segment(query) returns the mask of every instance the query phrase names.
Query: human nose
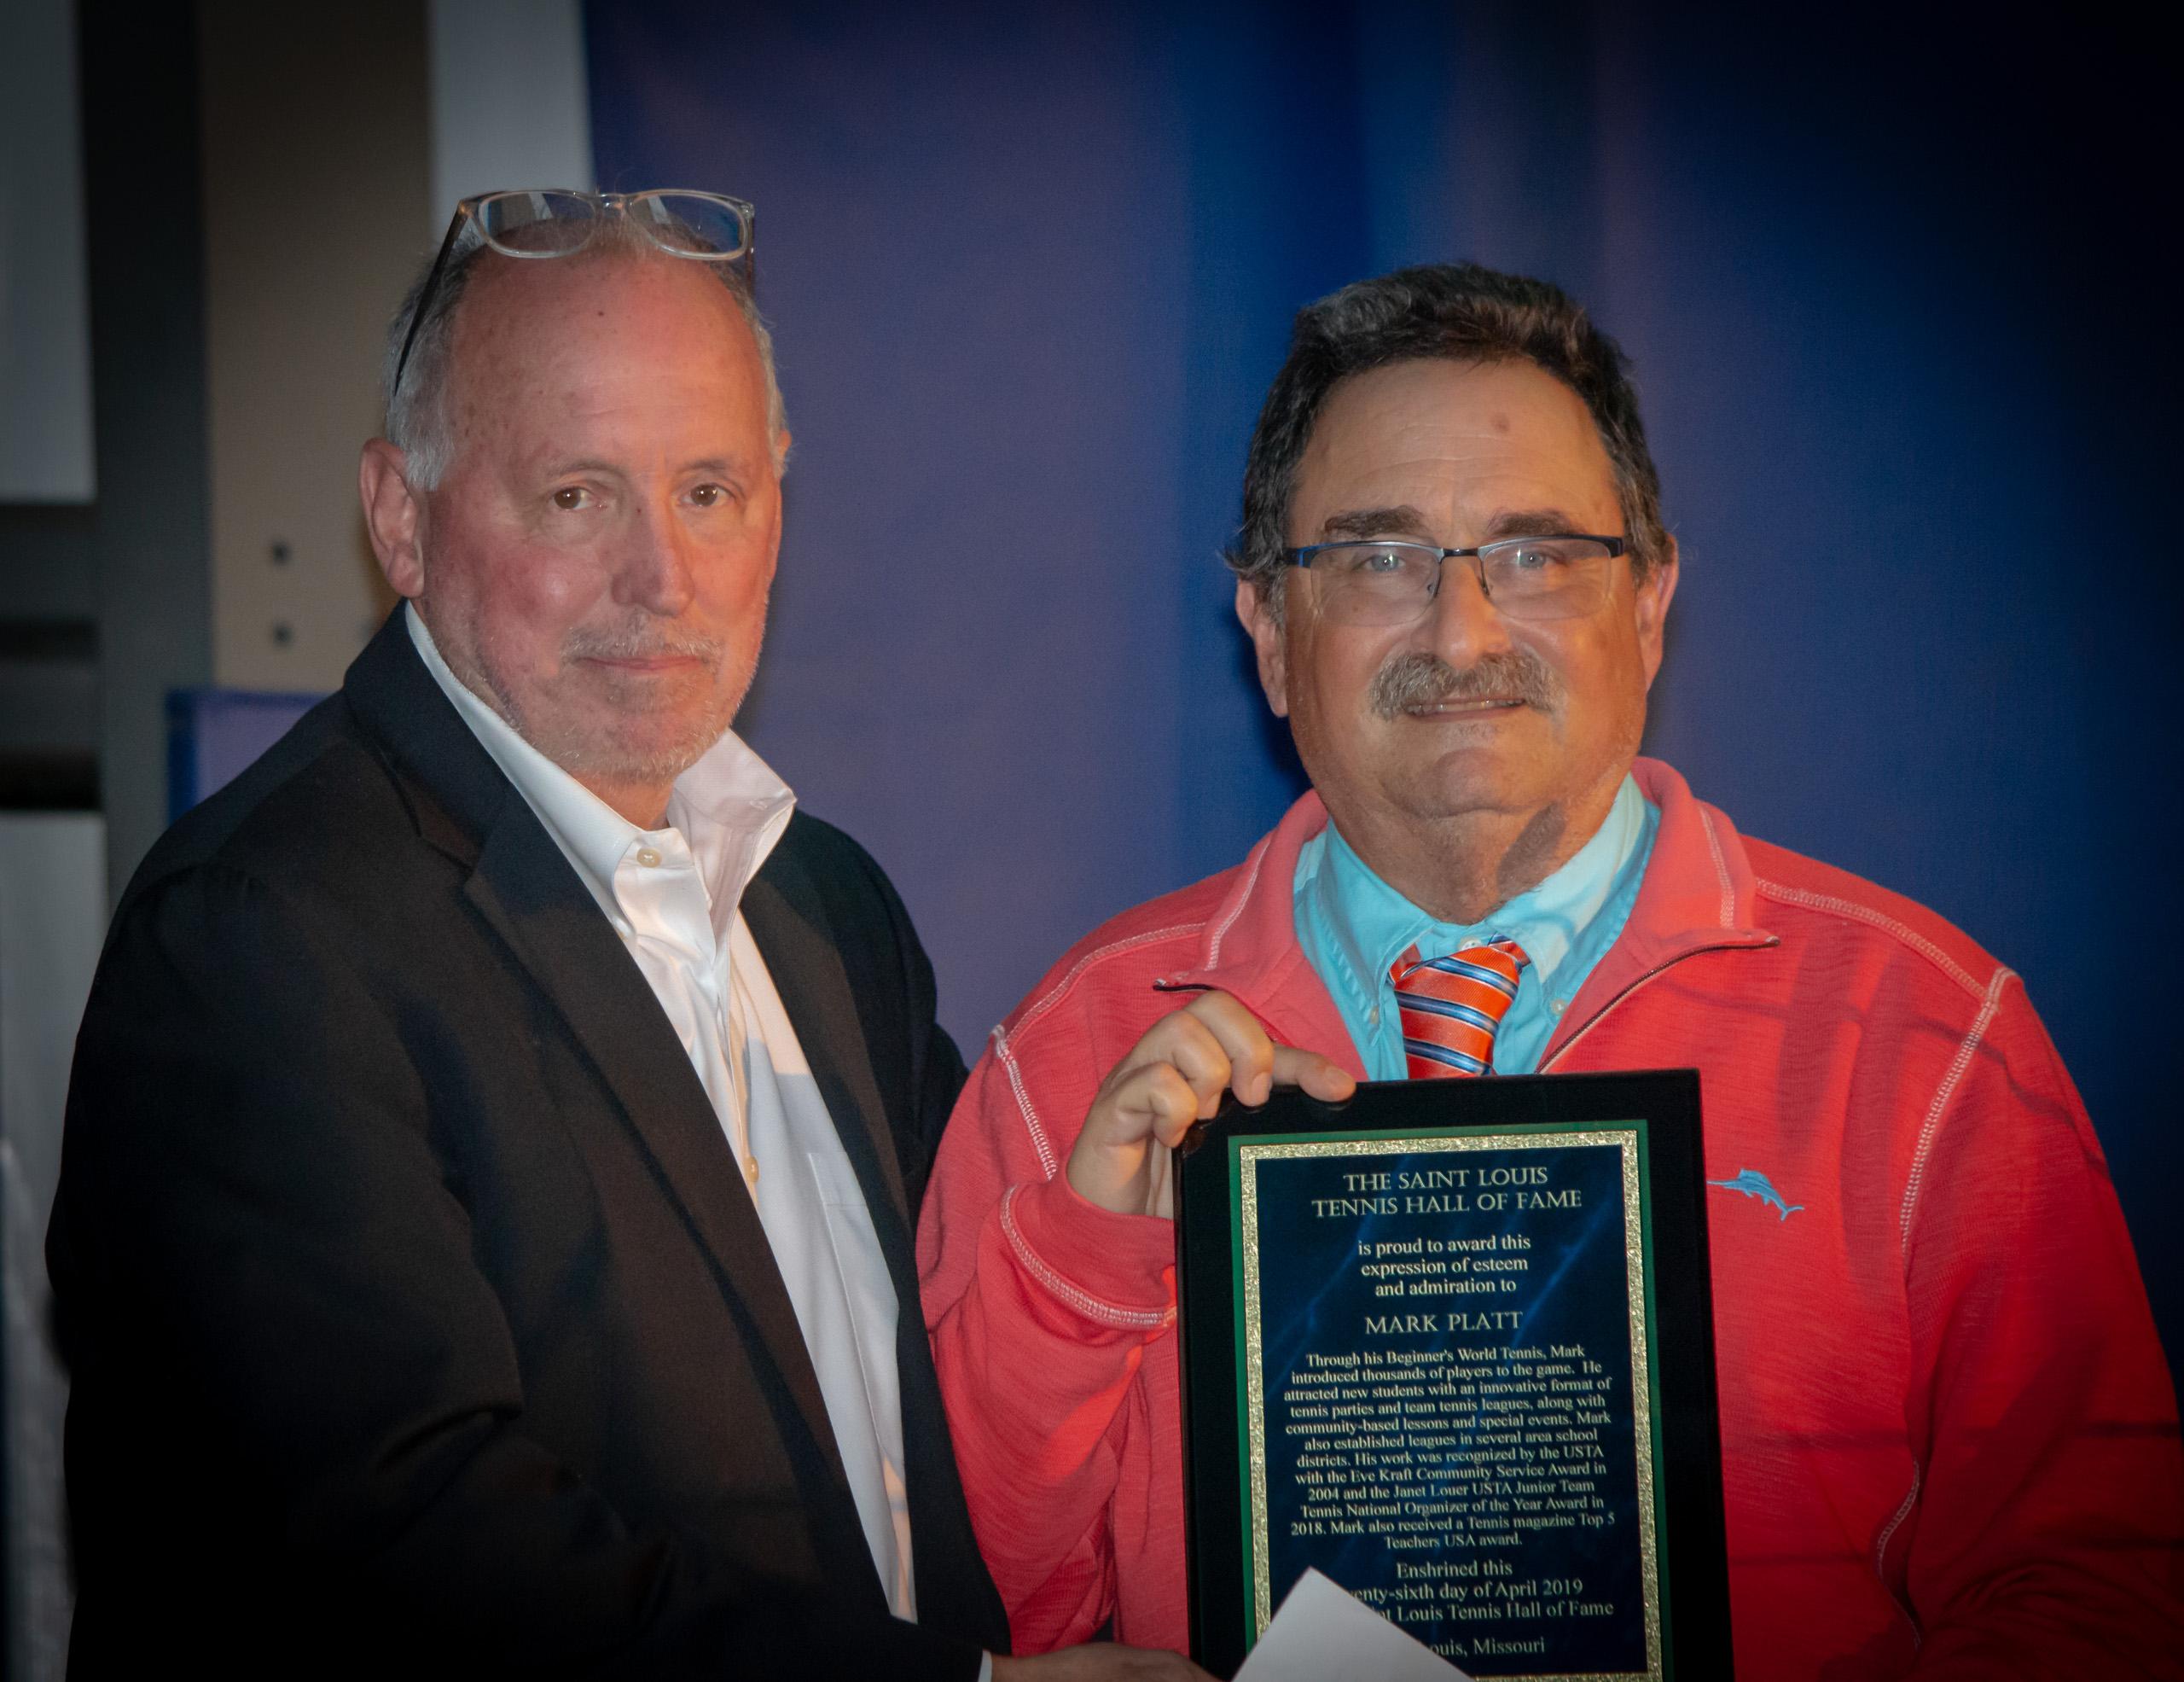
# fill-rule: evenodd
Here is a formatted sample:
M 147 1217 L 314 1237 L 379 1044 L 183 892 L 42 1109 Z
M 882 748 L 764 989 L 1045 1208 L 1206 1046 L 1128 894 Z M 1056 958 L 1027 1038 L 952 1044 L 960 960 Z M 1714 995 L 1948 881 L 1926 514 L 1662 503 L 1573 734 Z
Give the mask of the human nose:
M 670 509 L 654 508 L 645 510 L 637 521 L 615 580 L 614 597 L 619 605 L 637 607 L 662 617 L 677 617 L 689 607 L 694 597 L 694 579 L 688 535 Z
M 1437 588 L 1415 631 L 1420 643 L 1455 669 L 1463 670 L 1487 653 L 1506 650 L 1511 646 L 1507 622 L 1486 594 L 1481 566 L 1476 556 L 1450 556 L 1443 560 Z

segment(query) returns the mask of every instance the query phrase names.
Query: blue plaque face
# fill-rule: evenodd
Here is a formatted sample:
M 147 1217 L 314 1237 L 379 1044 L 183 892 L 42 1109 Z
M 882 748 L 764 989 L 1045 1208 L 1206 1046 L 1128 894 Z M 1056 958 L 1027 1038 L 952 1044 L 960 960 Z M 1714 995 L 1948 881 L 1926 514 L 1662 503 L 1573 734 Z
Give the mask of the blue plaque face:
M 1316 1568 L 1474 1675 L 1662 1674 L 1655 1430 L 1644 1210 L 1644 1121 L 1505 1133 L 1231 1135 L 1224 1140 L 1236 1233 L 1240 1490 L 1249 1566 L 1249 1639 L 1306 1568 Z
M 1336 1105 L 1285 1088 L 1255 1109 L 1230 1104 L 1182 1141 L 1176 1180 L 1179 1337 L 1193 1657 L 1218 1675 L 1233 1673 L 1302 1572 L 1312 1567 L 1477 1677 L 1716 1682 L 1733 1675 L 1697 1074 L 1676 1071 L 1368 1084 Z

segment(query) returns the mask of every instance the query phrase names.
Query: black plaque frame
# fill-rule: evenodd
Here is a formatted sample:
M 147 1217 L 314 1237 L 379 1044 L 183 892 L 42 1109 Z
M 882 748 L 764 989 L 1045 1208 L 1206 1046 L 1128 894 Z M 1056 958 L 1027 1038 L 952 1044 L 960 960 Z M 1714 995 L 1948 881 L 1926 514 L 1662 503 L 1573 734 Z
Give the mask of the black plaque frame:
M 1238 1231 L 1228 1140 L 1276 1141 L 1287 1135 L 1348 1135 L 1409 1139 L 1567 1132 L 1573 1125 L 1641 1127 L 1654 1452 L 1654 1477 L 1662 1682 L 1731 1676 L 1728 1596 L 1697 1072 L 1682 1071 L 1366 1084 L 1345 1103 L 1329 1105 L 1287 1089 L 1255 1109 L 1229 1103 L 1184 1141 L 1177 1177 L 1178 1285 L 1190 1627 L 1194 1658 L 1219 1676 L 1233 1675 L 1254 1638 L 1253 1585 L 1247 1577 L 1240 1399 L 1248 1361 L 1237 1330 Z M 1541 1677 L 1603 1673 L 1537 1672 Z

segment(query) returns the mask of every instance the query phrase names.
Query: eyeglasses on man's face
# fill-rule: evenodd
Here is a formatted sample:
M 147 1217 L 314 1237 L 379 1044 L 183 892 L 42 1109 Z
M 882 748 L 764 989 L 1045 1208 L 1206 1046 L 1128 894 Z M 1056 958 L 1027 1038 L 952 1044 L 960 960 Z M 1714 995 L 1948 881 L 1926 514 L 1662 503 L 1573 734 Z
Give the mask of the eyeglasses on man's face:
M 1409 624 L 1423 616 L 1439 590 L 1446 561 L 1469 560 L 1484 596 L 1499 612 L 1513 619 L 1537 622 L 1589 615 L 1606 603 L 1612 586 L 1612 564 L 1629 547 L 1622 537 L 1587 534 L 1557 534 L 1507 538 L 1470 548 L 1443 548 L 1419 541 L 1398 539 L 1345 540 L 1288 549 L 1284 554 L 1291 564 L 1310 570 L 1317 581 L 1316 606 L 1322 619 L 1339 625 L 1383 627 Z
M 748 201 L 694 189 L 653 189 L 628 195 L 546 189 L 499 191 L 465 199 L 458 204 L 413 315 L 396 371 L 393 390 L 398 393 L 419 331 L 466 228 L 483 244 L 511 259 L 537 259 L 570 256 L 587 247 L 608 218 L 624 217 L 662 250 L 677 256 L 710 263 L 752 262 L 755 250 L 755 210 Z

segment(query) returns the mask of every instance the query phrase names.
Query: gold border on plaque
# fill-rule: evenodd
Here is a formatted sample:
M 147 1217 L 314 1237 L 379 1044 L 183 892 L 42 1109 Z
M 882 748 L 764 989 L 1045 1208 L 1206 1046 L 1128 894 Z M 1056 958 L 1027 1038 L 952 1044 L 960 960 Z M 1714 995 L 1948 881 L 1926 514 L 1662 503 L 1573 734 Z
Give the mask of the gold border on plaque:
M 1554 1149 L 1569 1145 L 1618 1146 L 1623 1190 L 1638 1518 L 1648 1682 L 1659 1682 L 1664 1676 L 1657 1545 L 1650 1353 L 1647 1333 L 1643 1230 L 1636 1128 L 1611 1126 L 1531 1134 L 1495 1133 L 1455 1137 L 1361 1137 L 1322 1140 L 1237 1141 L 1246 1384 L 1246 1427 L 1250 1525 L 1252 1545 L 1254 1634 L 1263 1633 L 1273 1618 L 1266 1475 L 1266 1425 L 1258 1260 L 1258 1165 L 1262 1160 Z M 1625 1682 L 1642 1673 L 1537 1673 L 1536 1682 Z

